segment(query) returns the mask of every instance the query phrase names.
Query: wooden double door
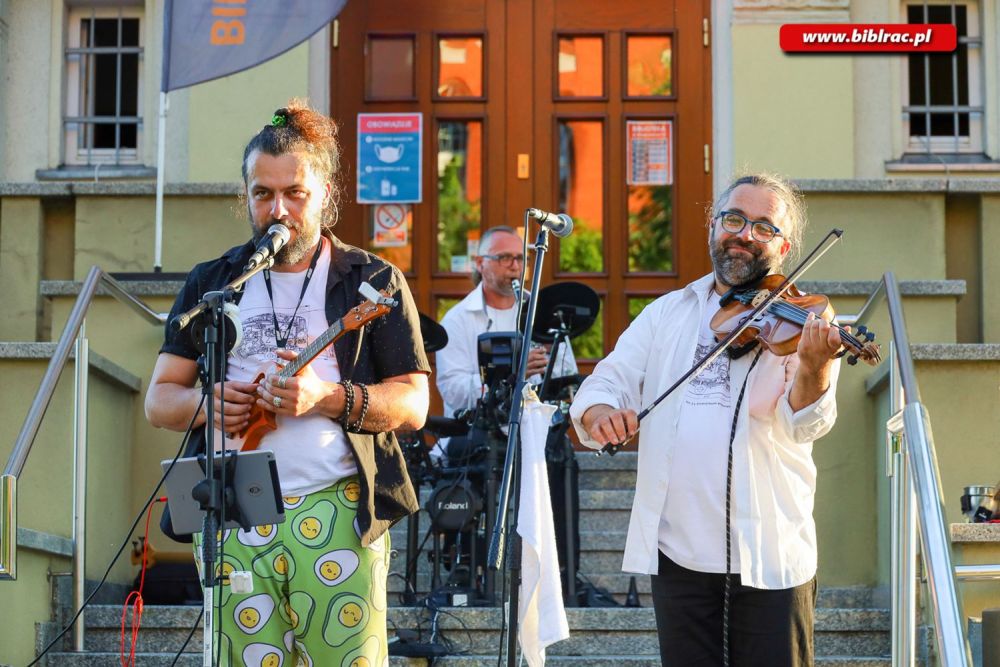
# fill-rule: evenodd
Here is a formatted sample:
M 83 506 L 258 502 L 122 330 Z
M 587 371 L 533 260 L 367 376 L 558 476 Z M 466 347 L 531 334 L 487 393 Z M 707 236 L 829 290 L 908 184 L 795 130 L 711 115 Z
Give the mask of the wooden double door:
M 540 284 L 571 280 L 589 284 L 602 299 L 602 314 L 592 330 L 574 342 L 583 373 L 608 352 L 632 317 L 650 300 L 707 273 L 705 210 L 711 198 L 710 2 L 704 0 L 355 0 L 348 2 L 333 31 L 330 113 L 340 121 L 345 195 L 338 233 L 343 239 L 391 259 L 405 271 L 421 311 L 437 319 L 472 287 L 468 271 L 481 230 L 498 225 L 522 226 L 526 207 L 569 213 L 575 220 L 574 234 L 551 244 Z M 420 203 L 357 204 L 359 113 L 419 113 L 422 117 Z

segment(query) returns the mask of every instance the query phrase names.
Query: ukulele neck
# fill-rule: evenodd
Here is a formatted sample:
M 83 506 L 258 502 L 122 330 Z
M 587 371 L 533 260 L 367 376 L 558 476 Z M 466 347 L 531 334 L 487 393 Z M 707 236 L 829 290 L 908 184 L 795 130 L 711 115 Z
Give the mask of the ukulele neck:
M 328 329 L 311 343 L 293 360 L 288 363 L 278 375 L 287 378 L 295 376 L 338 337 L 343 330 L 342 320 L 338 320 L 335 324 Z

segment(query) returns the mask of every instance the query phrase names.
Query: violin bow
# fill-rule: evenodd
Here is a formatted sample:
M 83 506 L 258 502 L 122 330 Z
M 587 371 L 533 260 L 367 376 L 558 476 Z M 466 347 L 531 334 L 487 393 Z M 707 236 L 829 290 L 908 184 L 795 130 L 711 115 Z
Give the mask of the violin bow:
M 673 392 L 691 378 L 699 374 L 720 355 L 727 350 L 735 339 L 754 323 L 758 316 L 768 308 L 774 301 L 783 296 L 790 286 L 841 239 L 844 230 L 833 228 L 810 253 L 786 278 L 779 286 L 758 304 L 743 321 L 711 350 L 648 406 L 638 413 L 637 419 L 639 423 L 654 409 Z M 634 434 L 619 444 L 609 443 L 596 453 L 599 456 L 606 453 L 611 457 L 621 448 L 627 445 L 636 436 Z

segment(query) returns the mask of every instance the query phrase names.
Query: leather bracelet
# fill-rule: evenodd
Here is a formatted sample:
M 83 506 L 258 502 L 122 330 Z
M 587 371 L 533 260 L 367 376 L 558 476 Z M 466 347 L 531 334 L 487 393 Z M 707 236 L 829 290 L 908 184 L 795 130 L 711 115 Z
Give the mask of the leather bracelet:
M 350 430 L 350 415 L 353 410 L 355 399 L 353 385 L 350 379 L 340 380 L 339 384 L 344 388 L 345 394 L 345 404 L 344 411 L 339 421 L 342 427 L 345 432 Z
M 355 385 L 361 389 L 362 397 L 361 411 L 357 420 L 352 424 L 347 425 L 349 430 L 359 434 L 362 430 L 362 425 L 367 413 L 369 406 L 369 392 L 367 386 L 361 382 Z

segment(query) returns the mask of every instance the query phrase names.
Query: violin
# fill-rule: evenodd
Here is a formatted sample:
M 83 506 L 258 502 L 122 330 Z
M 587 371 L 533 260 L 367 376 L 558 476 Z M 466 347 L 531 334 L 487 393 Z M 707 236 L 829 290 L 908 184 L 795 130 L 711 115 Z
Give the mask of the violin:
M 732 357 L 736 358 L 761 345 L 777 356 L 785 356 L 795 352 L 805 323 L 811 313 L 818 317 L 832 323 L 835 315 L 828 297 L 820 294 L 803 294 L 792 283 L 781 297 L 775 299 L 733 340 L 729 350 Z M 752 286 L 735 288 L 722 297 L 722 306 L 712 319 L 710 324 L 719 342 L 741 326 L 751 314 L 774 290 L 779 288 L 786 280 L 782 274 L 767 275 Z M 855 334 L 836 324 L 831 325 L 839 331 L 844 349 L 839 356 L 848 355 L 848 364 L 855 365 L 859 359 L 872 366 L 881 362 L 880 347 L 874 342 L 875 334 L 862 325 Z

